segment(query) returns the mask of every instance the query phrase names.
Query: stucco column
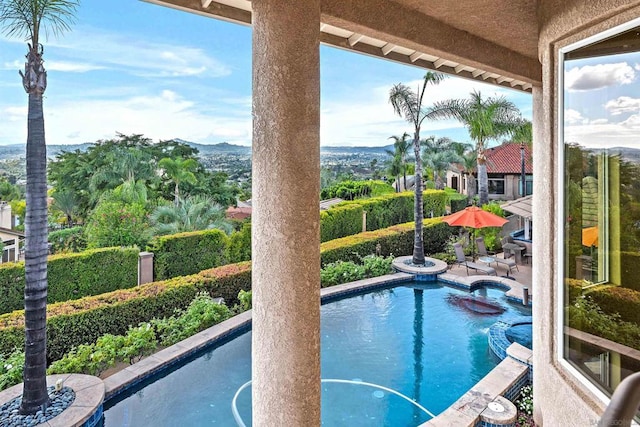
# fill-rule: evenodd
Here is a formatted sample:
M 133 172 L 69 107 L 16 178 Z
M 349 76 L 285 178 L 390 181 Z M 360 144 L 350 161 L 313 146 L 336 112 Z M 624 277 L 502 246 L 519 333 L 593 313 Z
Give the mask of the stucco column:
M 252 256 L 253 318 L 252 359 L 253 426 L 320 426 L 320 244 L 319 221 L 320 163 L 319 128 L 320 105 L 319 70 L 319 42 L 320 8 L 319 0 L 298 1 L 280 0 L 254 0 L 253 5 L 253 61 Z

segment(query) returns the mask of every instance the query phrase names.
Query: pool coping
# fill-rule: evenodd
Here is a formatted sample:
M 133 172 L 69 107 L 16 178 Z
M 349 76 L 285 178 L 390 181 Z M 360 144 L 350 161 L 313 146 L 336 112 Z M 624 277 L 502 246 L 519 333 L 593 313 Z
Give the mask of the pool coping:
M 250 329 L 252 310 L 248 310 L 162 350 L 110 376 L 103 380 L 105 389 L 104 402 L 114 399 L 153 376 L 176 365 L 220 341 L 231 337 Z M 461 425 L 468 421 L 473 423 L 467 425 L 474 426 L 480 422 L 482 411 L 488 411 L 487 404 L 494 401 L 507 405 L 499 399 L 513 389 L 519 390 L 523 377 L 528 383 L 527 366 L 510 357 L 504 360 L 458 400 L 441 414 L 421 426 L 430 427 L 450 424 Z M 416 279 L 415 275 L 401 272 L 321 289 L 321 300 L 322 304 L 364 291 L 381 289 Z M 438 274 L 438 279 L 454 287 L 472 291 L 484 285 L 491 285 L 505 290 L 508 299 L 522 303 L 521 294 L 517 295 L 522 285 L 511 279 L 482 276 L 473 276 L 461 277 L 448 273 Z M 471 404 L 473 410 L 467 408 Z M 484 405 L 479 412 L 480 405 Z

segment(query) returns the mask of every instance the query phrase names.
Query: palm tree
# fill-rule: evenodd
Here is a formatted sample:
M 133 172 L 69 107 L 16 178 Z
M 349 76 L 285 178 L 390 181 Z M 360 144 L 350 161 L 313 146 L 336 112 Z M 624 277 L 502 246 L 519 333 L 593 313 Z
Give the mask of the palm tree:
M 43 65 L 43 47 L 40 42 L 40 30 L 56 35 L 69 30 L 78 4 L 78 0 L 0 0 L 0 22 L 4 27 L 4 33 L 9 36 L 24 37 L 28 44 L 28 50 L 24 73 L 20 72 L 24 89 L 28 95 L 28 127 L 26 155 L 27 182 L 26 187 L 26 213 L 25 228 L 26 234 L 25 257 L 25 345 L 24 390 L 19 413 L 26 414 L 33 414 L 46 408 L 49 402 L 46 385 L 46 310 L 47 288 L 47 214 L 46 149 L 43 110 L 43 95 L 47 86 L 47 75 Z
M 180 197 L 179 186 L 182 181 L 191 184 L 195 184 L 197 181 L 196 177 L 194 173 L 196 171 L 198 164 L 196 160 L 191 158 L 186 159 L 180 158 L 173 159 L 171 158 L 164 158 L 159 161 L 158 165 L 175 185 L 174 194 L 174 203 L 177 207 Z
M 159 206 L 151 215 L 151 221 L 154 225 L 152 232 L 156 235 L 172 234 L 182 232 L 202 230 L 216 228 L 224 231 L 229 234 L 233 229 L 230 223 L 226 220 L 224 208 L 208 197 L 198 195 L 196 196 L 190 196 L 184 199 L 180 199 L 177 205 L 171 205 Z
M 451 164 L 461 161 L 461 156 L 458 155 L 456 150 L 460 147 L 449 138 L 445 137 L 436 138 L 434 135 L 422 141 L 422 145 L 425 147 L 424 152 L 424 165 L 432 170 L 433 175 L 433 179 L 436 189 L 444 189 L 444 183 L 442 177 L 444 172 Z
M 403 171 L 401 157 L 395 153 L 389 150 L 385 150 L 388 154 L 392 156 L 392 158 L 386 162 L 389 174 L 395 177 L 396 192 L 400 192 L 400 175 Z
M 466 126 L 472 139 L 476 141 L 477 166 L 479 185 L 480 205 L 488 204 L 488 179 L 486 167 L 485 145 L 488 140 L 500 137 L 512 132 L 520 117 L 519 111 L 515 105 L 504 97 L 482 99 L 481 93 L 474 91 L 469 99 L 443 101 L 436 103 L 428 113 L 429 119 L 450 118 L 455 118 Z
M 56 191 L 52 194 L 53 202 L 51 207 L 63 213 L 66 217 L 68 227 L 73 227 L 73 217 L 76 213 L 78 208 L 78 203 L 76 199 L 74 194 L 70 191 L 64 191 L 60 192 Z
M 422 123 L 427 117 L 427 112 L 422 108 L 426 87 L 430 84 L 434 85 L 439 83 L 446 77 L 442 74 L 433 72 L 427 72 L 424 77 L 422 86 L 418 85 L 418 89 L 415 93 L 407 86 L 401 83 L 393 86 L 389 94 L 389 101 L 392 105 L 395 113 L 402 117 L 414 126 L 414 131 L 413 144 L 415 160 L 415 176 L 414 219 L 415 223 L 413 257 L 412 262 L 417 265 L 423 265 L 425 261 L 423 235 L 423 205 L 422 162 L 420 154 L 420 131 Z
M 467 195 L 470 200 L 475 196 L 475 192 L 476 186 L 474 173 L 476 172 L 477 162 L 477 156 L 475 150 L 471 150 L 464 153 L 461 157 L 461 162 L 462 170 L 463 174 L 467 176 Z
M 407 140 L 410 135 L 406 132 L 401 136 L 392 136 L 388 138 L 394 140 L 394 153 L 400 157 L 402 166 L 404 190 L 407 191 L 407 184 L 406 175 L 407 163 L 409 152 L 411 148 L 411 141 Z

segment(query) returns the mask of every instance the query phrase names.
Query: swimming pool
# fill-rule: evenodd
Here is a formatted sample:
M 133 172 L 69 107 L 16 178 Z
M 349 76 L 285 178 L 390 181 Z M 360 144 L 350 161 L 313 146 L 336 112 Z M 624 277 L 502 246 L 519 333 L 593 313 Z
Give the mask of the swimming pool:
M 481 314 L 456 303 L 456 297 L 469 295 L 467 292 L 438 284 L 411 284 L 366 293 L 327 303 L 322 308 L 322 352 L 321 357 L 322 377 L 369 382 L 393 389 L 415 400 L 435 414 L 440 413 L 475 384 L 499 362 L 487 346 L 487 329 L 498 320 L 506 320 L 511 316 L 530 315 L 530 309 L 508 302 L 502 290 L 483 288 L 474 292 L 498 303 L 506 309 L 502 314 Z M 231 410 L 231 401 L 238 388 L 250 379 L 251 363 L 250 353 L 251 335 L 247 332 L 220 346 L 210 350 L 185 365 L 117 402 L 105 402 L 105 426 L 198 426 L 202 425 L 235 426 Z M 359 385 L 322 383 L 322 408 L 323 426 L 414 426 L 429 419 L 428 415 L 408 402 L 387 392 Z M 238 409 L 246 424 L 250 426 L 250 388 L 239 395 Z

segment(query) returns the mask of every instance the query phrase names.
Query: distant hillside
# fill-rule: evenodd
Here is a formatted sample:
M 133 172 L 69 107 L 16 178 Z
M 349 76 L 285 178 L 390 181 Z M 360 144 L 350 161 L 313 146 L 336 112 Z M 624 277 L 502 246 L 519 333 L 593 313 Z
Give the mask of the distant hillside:
M 232 155 L 251 155 L 251 147 L 231 144 L 225 142 L 216 144 L 201 144 L 179 139 L 174 140 L 186 144 L 198 150 L 200 155 L 204 157 L 208 156 L 225 154 Z M 385 150 L 389 150 L 393 151 L 393 145 L 379 147 L 360 147 L 338 146 L 321 146 L 321 154 L 328 155 L 386 155 Z M 50 159 L 63 152 L 72 152 L 77 150 L 84 151 L 94 144 L 92 143 L 82 143 L 84 144 L 60 145 L 47 145 L 47 154 Z M 0 160 L 25 157 L 25 144 L 13 144 L 11 145 L 0 145 Z

